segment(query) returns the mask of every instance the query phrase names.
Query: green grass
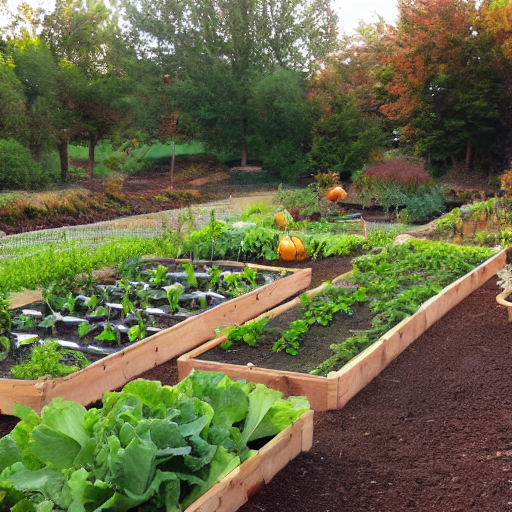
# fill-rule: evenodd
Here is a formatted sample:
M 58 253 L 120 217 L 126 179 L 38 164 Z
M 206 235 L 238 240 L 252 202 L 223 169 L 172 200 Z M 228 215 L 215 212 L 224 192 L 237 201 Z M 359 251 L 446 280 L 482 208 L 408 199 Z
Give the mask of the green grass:
M 172 156 L 172 144 L 163 145 L 165 144 L 155 144 L 150 146 L 143 158 L 145 160 L 149 160 L 153 161 L 158 160 L 170 160 Z M 203 143 L 198 141 L 194 141 L 189 144 L 176 144 L 175 153 L 176 156 L 201 154 L 205 152 L 205 148 Z
M 151 255 L 163 257 L 176 257 L 176 248 L 172 243 L 163 238 L 138 238 L 132 239 L 124 238 L 122 239 L 113 239 L 103 245 L 94 247 L 80 245 L 75 242 L 43 244 L 36 254 L 21 255 L 0 260 L 0 295 L 16 291 L 37 289 L 82 273 L 87 273 L 105 266 L 116 265 L 124 261 L 147 255 Z
M 144 160 L 154 161 L 157 160 L 166 160 L 172 157 L 172 144 L 155 144 L 148 147 L 142 147 L 141 149 L 147 149 L 143 157 Z M 100 141 L 96 147 L 95 152 L 95 163 L 101 164 L 108 158 L 114 156 L 121 156 L 120 152 L 112 150 L 112 144 L 108 141 Z M 194 141 L 188 144 L 177 144 L 175 151 L 176 156 L 201 154 L 205 152 L 204 144 L 198 141 Z M 88 160 L 88 147 L 81 145 L 69 145 L 69 156 L 71 159 Z

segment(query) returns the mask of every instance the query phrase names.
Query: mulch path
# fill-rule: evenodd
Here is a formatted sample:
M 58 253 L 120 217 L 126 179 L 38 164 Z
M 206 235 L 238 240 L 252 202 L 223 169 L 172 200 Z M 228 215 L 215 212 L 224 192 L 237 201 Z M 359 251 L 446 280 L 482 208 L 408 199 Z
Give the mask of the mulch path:
M 341 410 L 315 413 L 314 445 L 310 452 L 299 455 L 243 506 L 239 512 L 277 511 L 282 512 L 396 512 L 405 511 L 468 512 L 512 512 L 512 391 L 511 354 L 512 324 L 507 321 L 507 312 L 494 302 L 499 289 L 492 278 L 426 332 Z M 176 362 L 174 360 L 145 373 L 143 377 L 171 384 L 177 381 Z M 0 416 L 0 434 L 5 434 L 16 423 L 14 418 Z

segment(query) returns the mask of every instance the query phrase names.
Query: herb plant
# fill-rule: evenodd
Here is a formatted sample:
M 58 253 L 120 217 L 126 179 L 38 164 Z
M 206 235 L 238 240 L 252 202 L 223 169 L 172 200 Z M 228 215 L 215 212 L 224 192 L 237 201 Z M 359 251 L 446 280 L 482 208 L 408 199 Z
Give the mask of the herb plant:
M 46 375 L 54 377 L 62 377 L 86 367 L 90 364 L 88 360 L 82 353 L 75 351 L 61 348 L 57 342 L 49 342 L 38 345 L 32 350 L 30 360 L 20 364 L 11 367 L 11 373 L 14 378 L 19 379 L 37 379 Z

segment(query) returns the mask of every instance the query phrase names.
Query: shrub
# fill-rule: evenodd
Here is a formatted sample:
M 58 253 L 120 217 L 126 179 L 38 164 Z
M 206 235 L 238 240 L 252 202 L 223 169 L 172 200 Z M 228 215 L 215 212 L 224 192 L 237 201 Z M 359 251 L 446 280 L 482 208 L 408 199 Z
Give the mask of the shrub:
M 423 183 L 431 181 L 431 177 L 429 173 L 424 170 L 424 166 L 420 163 L 402 158 L 394 158 L 385 162 L 368 167 L 363 173 L 365 177 L 373 177 L 391 180 L 403 184 L 416 183 Z
M 24 190 L 30 188 L 31 177 L 37 175 L 38 171 L 38 167 L 31 157 L 30 151 L 14 139 L 0 139 L 0 186 L 2 190 Z
M 272 174 L 279 176 L 291 184 L 301 175 L 311 169 L 311 162 L 309 158 L 301 153 L 301 152 L 291 141 L 284 141 L 277 144 L 271 148 L 268 154 L 263 161 L 263 165 L 264 169 Z

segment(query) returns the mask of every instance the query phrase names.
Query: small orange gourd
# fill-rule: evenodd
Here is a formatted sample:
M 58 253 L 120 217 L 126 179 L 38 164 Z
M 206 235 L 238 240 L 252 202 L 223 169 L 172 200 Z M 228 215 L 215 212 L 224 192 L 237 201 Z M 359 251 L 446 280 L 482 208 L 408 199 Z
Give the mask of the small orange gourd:
M 284 238 L 280 241 L 278 251 L 279 259 L 286 261 L 302 261 L 308 256 L 303 243 L 298 237 L 293 236 L 288 238 Z
M 283 230 L 286 228 L 286 217 L 285 212 L 278 212 L 275 216 L 275 222 L 278 227 Z
M 341 186 L 337 186 L 332 188 L 327 192 L 326 197 L 328 200 L 333 202 L 340 201 L 346 198 L 347 194 L 345 190 Z

